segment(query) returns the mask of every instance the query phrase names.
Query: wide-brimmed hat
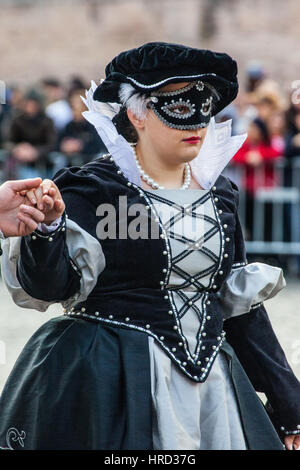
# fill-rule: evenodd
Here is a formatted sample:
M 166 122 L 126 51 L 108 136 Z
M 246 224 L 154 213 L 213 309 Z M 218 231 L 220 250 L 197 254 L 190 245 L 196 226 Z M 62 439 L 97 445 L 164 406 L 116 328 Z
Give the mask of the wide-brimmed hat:
M 122 52 L 107 65 L 105 71 L 106 77 L 94 92 L 93 99 L 101 102 L 120 103 L 119 89 L 122 83 L 130 83 L 137 91 L 149 96 L 152 91 L 159 89 L 169 83 L 188 82 L 200 80 L 213 86 L 219 94 L 219 98 L 214 108 L 214 116 L 235 99 L 238 93 L 237 64 L 228 54 L 189 47 L 183 45 L 160 42 L 152 42 L 130 50 Z

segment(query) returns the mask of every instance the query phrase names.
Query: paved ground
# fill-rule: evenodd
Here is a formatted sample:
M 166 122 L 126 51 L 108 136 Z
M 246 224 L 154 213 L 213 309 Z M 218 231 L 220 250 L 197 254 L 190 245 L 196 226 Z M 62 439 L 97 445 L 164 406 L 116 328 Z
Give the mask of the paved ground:
M 0 325 L 0 392 L 18 356 L 26 342 L 37 329 L 41 325 L 49 319 L 62 313 L 62 307 L 58 304 L 52 305 L 47 312 L 42 313 L 37 311 L 19 308 L 12 301 L 5 286 L 0 280 L 0 294 L 1 302 Z M 300 297 L 299 280 L 287 279 L 287 287 L 280 292 L 276 297 L 265 302 L 265 305 L 270 317 L 272 324 L 290 363 L 299 379 L 300 379 Z

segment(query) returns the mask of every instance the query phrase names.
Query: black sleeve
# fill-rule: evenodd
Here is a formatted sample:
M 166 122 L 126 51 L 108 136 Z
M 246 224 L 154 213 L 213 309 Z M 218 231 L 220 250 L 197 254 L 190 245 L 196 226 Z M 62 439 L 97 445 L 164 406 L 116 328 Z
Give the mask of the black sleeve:
M 80 288 L 80 275 L 76 268 L 70 259 L 66 242 L 65 217 L 64 213 L 60 226 L 53 232 L 46 234 L 37 230 L 30 235 L 22 237 L 20 249 L 20 254 L 17 266 L 17 277 L 22 288 L 31 296 L 40 300 L 57 302 L 66 300 L 76 293 Z
M 53 179 L 59 188 L 66 207 L 61 225 L 54 231 L 48 234 L 42 233 L 37 230 L 30 235 L 22 237 L 19 257 L 17 267 L 17 277 L 22 288 L 31 296 L 37 299 L 51 302 L 59 302 L 68 299 L 80 290 L 80 280 L 81 274 L 70 257 L 66 239 L 65 217 L 67 217 L 76 223 L 84 230 L 96 238 L 96 229 L 97 223 L 96 208 L 94 202 L 99 192 L 99 184 L 92 176 L 88 175 L 77 166 L 65 169 L 59 170 Z
M 282 436 L 289 433 L 300 433 L 300 384 L 293 372 L 287 360 L 284 352 L 273 329 L 264 305 L 262 304 L 245 314 L 227 319 L 224 323 L 224 329 L 226 333 L 226 338 L 235 351 L 244 369 L 256 391 L 265 393 L 268 401 L 266 408 L 272 421 L 278 432 Z M 244 239 L 238 215 L 236 212 L 236 230 L 235 235 L 236 239 L 235 248 L 236 249 L 234 263 L 238 264 L 247 262 Z

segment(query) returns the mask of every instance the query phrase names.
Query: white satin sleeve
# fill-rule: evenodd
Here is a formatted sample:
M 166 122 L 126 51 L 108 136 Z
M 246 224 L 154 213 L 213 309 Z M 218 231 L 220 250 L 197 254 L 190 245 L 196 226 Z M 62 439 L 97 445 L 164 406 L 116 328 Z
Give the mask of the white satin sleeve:
M 99 276 L 106 266 L 105 257 L 99 241 L 83 229 L 75 222 L 67 218 L 66 221 L 66 241 L 71 261 L 73 266 L 81 276 L 80 281 L 80 289 L 74 296 L 59 303 L 65 308 L 69 309 L 77 303 L 86 300 L 89 294 L 94 288 L 97 282 Z M 21 237 L 11 237 L 5 239 L 2 245 L 3 253 L 1 263 L 2 274 L 3 280 L 14 302 L 19 306 L 25 308 L 34 309 L 40 311 L 46 311 L 51 304 L 58 303 L 40 300 L 32 297 L 22 288 L 17 278 L 16 272 L 20 249 Z
M 252 309 L 256 307 L 264 301 L 273 297 L 287 285 L 281 268 L 275 267 L 259 262 L 255 262 L 233 269 L 219 290 L 216 294 L 223 309 L 224 320 L 232 317 L 247 313 Z

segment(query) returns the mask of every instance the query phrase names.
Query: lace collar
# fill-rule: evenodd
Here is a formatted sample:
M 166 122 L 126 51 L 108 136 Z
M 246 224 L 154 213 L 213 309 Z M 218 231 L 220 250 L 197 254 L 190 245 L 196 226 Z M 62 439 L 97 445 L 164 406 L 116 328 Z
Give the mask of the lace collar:
M 192 174 L 198 183 L 205 189 L 210 189 L 214 184 L 216 180 L 226 166 L 245 141 L 247 137 L 247 133 L 234 136 L 231 135 L 232 127 L 232 121 L 231 119 L 221 123 L 216 123 L 214 118 L 212 118 L 208 127 L 207 133 L 199 153 L 190 163 Z M 125 175 L 129 180 L 141 187 L 142 183 L 138 170 L 132 148 L 125 138 L 118 133 L 111 119 L 119 109 L 119 105 L 110 103 L 103 103 L 93 100 L 93 94 L 98 85 L 92 80 L 90 90 L 86 90 L 86 97 L 81 97 L 89 110 L 82 113 L 86 120 L 91 123 L 95 127 L 105 146 Z

